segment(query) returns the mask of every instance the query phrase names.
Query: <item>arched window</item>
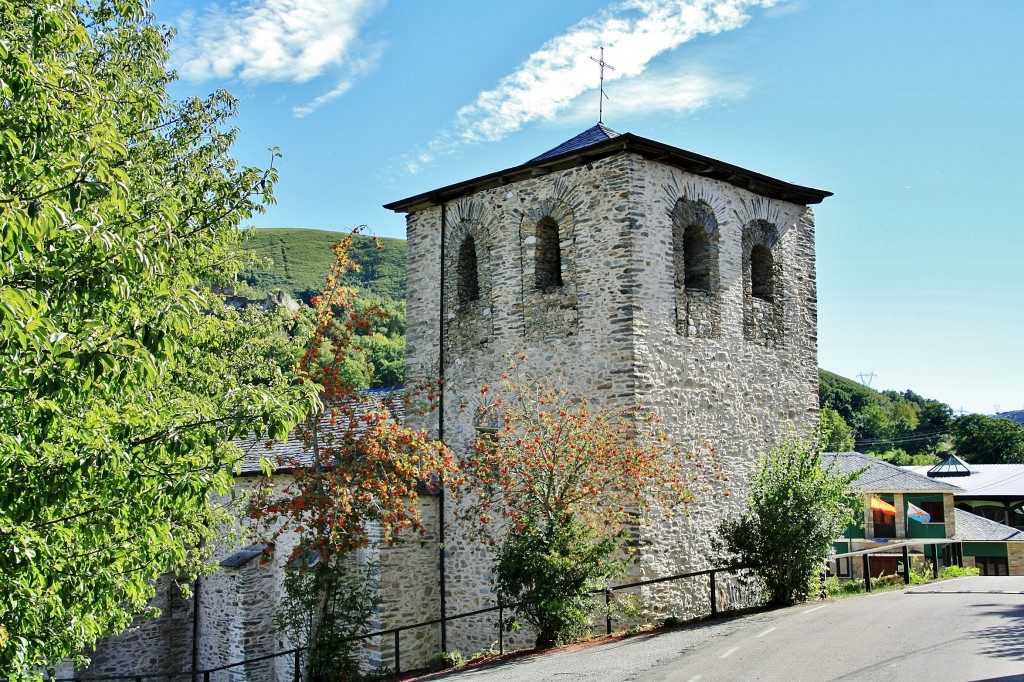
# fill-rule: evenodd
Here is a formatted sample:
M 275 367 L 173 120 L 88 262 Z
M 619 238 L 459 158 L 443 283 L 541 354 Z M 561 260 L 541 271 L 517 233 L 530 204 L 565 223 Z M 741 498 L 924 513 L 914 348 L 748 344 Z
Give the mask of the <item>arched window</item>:
M 562 286 L 561 259 L 559 229 L 558 223 L 546 216 L 537 223 L 536 232 L 535 285 L 538 289 L 548 289 Z
M 460 306 L 465 306 L 472 302 L 479 300 L 480 296 L 478 273 L 478 266 L 475 242 L 473 235 L 468 235 L 462 242 L 459 248 L 458 261 L 457 293 Z
M 751 292 L 753 297 L 769 302 L 773 302 L 774 292 L 773 258 L 769 248 L 762 244 L 757 244 L 752 247 L 750 255 L 750 272 Z
M 683 242 L 684 266 L 684 288 L 689 291 L 711 291 L 711 246 L 706 229 L 694 223 L 686 227 Z

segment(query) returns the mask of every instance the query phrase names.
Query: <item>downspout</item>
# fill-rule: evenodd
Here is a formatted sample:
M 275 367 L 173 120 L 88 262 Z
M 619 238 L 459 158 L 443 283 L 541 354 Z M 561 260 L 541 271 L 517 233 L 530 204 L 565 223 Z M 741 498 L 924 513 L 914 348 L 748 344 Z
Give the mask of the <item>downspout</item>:
M 191 663 L 192 681 L 198 682 L 199 644 L 200 614 L 200 600 L 201 578 L 198 576 L 194 579 L 192 591 L 193 606 L 192 639 Z
M 440 261 L 439 304 L 438 359 L 439 402 L 438 407 L 438 441 L 444 442 L 445 432 L 444 401 L 445 335 L 445 300 L 446 228 L 446 202 L 440 202 Z M 441 650 L 447 653 L 447 613 L 446 590 L 446 554 L 445 489 L 443 479 L 440 483 L 439 508 L 439 562 Z

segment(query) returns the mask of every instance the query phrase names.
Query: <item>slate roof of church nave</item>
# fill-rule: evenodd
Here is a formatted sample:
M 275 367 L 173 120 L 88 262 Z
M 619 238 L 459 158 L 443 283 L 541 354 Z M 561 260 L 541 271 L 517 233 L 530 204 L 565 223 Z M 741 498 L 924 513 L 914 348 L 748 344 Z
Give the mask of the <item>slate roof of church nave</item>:
M 418 194 L 408 198 L 385 204 L 384 208 L 399 212 L 411 212 L 430 206 L 434 206 L 487 189 L 557 171 L 580 166 L 620 153 L 629 152 L 700 176 L 722 181 L 766 197 L 804 205 L 817 204 L 827 197 L 832 196 L 832 192 L 794 184 L 734 165 L 627 132 L 620 134 L 599 123 L 521 165 Z
M 275 441 L 265 438 L 241 438 L 234 441 L 242 450 L 243 456 L 240 466 L 240 475 L 260 475 L 262 471 L 260 464 L 261 458 L 266 458 L 274 462 L 286 462 L 290 465 L 279 467 L 278 471 L 287 471 L 293 466 L 308 466 L 312 461 L 312 453 L 294 429 L 286 441 Z M 386 408 L 399 422 L 405 418 L 405 407 L 401 387 L 364 390 L 358 392 L 361 400 L 353 405 L 356 416 L 375 409 Z M 329 410 L 325 410 L 320 416 L 318 424 L 320 433 L 324 439 L 329 439 L 332 434 L 341 434 L 348 425 L 339 420 L 332 424 Z

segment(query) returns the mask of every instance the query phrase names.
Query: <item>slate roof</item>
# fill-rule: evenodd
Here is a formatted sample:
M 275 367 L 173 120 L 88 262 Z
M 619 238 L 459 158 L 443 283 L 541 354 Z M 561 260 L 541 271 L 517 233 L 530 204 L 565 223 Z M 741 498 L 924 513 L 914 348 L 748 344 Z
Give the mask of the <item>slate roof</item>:
M 561 154 L 583 148 L 596 143 L 605 141 L 620 136 L 617 132 L 600 123 L 594 126 L 527 162 L 532 163 L 557 156 Z
M 236 551 L 221 561 L 220 566 L 224 568 L 237 568 L 242 566 L 263 553 L 266 548 L 264 544 L 255 543 Z
M 301 438 L 297 437 L 294 429 L 285 442 L 252 438 L 238 439 L 234 442 L 242 449 L 243 457 L 240 467 L 240 475 L 261 475 L 260 459 L 264 457 L 278 464 L 278 471 L 287 471 L 296 466 L 308 466 L 312 460 L 312 453 Z M 357 404 L 354 411 L 356 415 L 375 409 L 386 408 L 400 421 L 404 418 L 404 405 L 400 388 L 385 388 L 360 391 L 359 395 L 363 400 Z M 326 411 L 320 416 L 319 433 L 325 438 L 329 438 L 331 434 L 339 434 L 349 426 L 339 421 L 331 425 L 330 411 Z
M 865 469 L 853 483 L 854 488 L 867 492 L 963 492 L 957 486 L 932 478 L 857 452 L 821 453 L 822 467 L 837 466 L 840 473 L 847 474 Z
M 970 475 L 945 480 L 953 480 L 960 489 L 955 495 L 957 499 L 1024 499 L 1024 464 L 974 464 L 970 467 L 973 471 Z M 903 467 L 917 474 L 924 474 L 931 468 L 926 466 Z
M 956 532 L 952 539 L 960 541 L 1024 541 L 1024 533 L 1009 526 L 960 509 L 954 509 Z
M 817 204 L 833 194 L 828 191 L 797 185 L 630 133 L 617 134 L 605 126 L 598 124 L 524 164 L 429 191 L 384 205 L 389 210 L 408 213 L 444 203 L 488 189 L 566 169 L 582 166 L 604 158 L 623 153 L 631 153 L 675 167 L 696 175 L 722 181 L 769 198 L 805 205 Z

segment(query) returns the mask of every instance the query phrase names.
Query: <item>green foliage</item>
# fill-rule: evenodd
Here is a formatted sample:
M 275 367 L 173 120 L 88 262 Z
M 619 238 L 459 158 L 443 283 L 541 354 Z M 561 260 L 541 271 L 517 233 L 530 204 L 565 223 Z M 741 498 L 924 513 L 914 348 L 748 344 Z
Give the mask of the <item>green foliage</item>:
M 248 235 L 243 247 L 259 258 L 259 262 L 246 268 L 238 275 L 238 283 L 247 285 L 256 299 L 281 289 L 297 300 L 308 302 L 321 290 L 326 276 L 334 263 L 332 245 L 340 241 L 346 234 L 332 231 L 286 228 L 253 229 Z M 404 240 L 358 235 L 351 243 L 350 254 L 353 261 L 360 264 L 359 269 L 346 274 L 342 284 L 358 289 L 362 296 L 374 296 L 405 302 L 405 272 L 406 244 Z
M 939 573 L 939 578 L 944 579 L 976 576 L 980 575 L 980 571 L 978 568 L 970 567 L 962 567 L 954 565 L 950 565 L 942 568 Z
M 365 632 L 379 604 L 375 587 L 376 567 L 371 565 L 356 566 L 354 562 L 344 561 L 337 557 L 330 562 L 319 562 L 308 568 L 300 560 L 288 563 L 283 584 L 285 594 L 275 611 L 275 624 L 294 642 L 309 643 L 306 680 L 317 682 L 360 679 L 359 660 L 361 642 L 348 639 Z
M 428 672 L 438 672 L 442 670 L 446 670 L 460 668 L 466 665 L 468 661 L 464 654 L 460 650 L 456 649 L 451 651 L 437 653 L 429 659 L 427 666 Z
M 834 409 L 852 429 L 856 450 L 876 455 L 899 447 L 909 456 L 934 454 L 946 446 L 954 413 L 949 406 L 941 402 L 924 398 L 910 390 L 901 393 L 893 391 L 878 392 L 838 375 L 819 369 L 819 402 L 822 408 Z
M 622 574 L 624 562 L 613 557 L 620 538 L 606 535 L 602 536 L 571 519 L 565 523 L 542 526 L 532 519 L 527 519 L 509 531 L 498 553 L 495 572 L 498 589 L 504 601 L 517 604 L 516 613 L 537 631 L 536 648 L 541 649 L 585 638 L 589 633 L 596 604 L 589 592 L 603 586 L 612 578 Z
M 0 348 L 0 641 L 0 676 L 25 676 L 125 627 L 153 593 L 153 580 L 169 571 L 186 577 L 200 570 L 204 546 L 220 519 L 208 496 L 228 491 L 239 452 L 230 439 L 251 431 L 262 437 L 284 436 L 317 400 L 308 387 L 292 386 L 271 355 L 289 352 L 277 319 L 250 318 L 220 309 L 204 284 L 229 278 L 239 264 L 237 225 L 271 200 L 276 171 L 240 167 L 229 153 L 236 132 L 229 125 L 237 103 L 224 92 L 175 104 L 166 97 L 168 31 L 154 24 L 145 3 L 0 2 Z
M 837 411 L 826 406 L 821 408 L 820 417 L 820 428 L 822 435 L 821 449 L 826 452 L 851 452 L 855 446 L 851 428 Z
M 720 527 L 720 534 L 735 564 L 752 568 L 762 580 L 771 604 L 788 604 L 806 599 L 812 579 L 818 575 L 835 539 L 854 518 L 851 503 L 852 495 L 848 487 L 858 473 L 844 475 L 822 468 L 818 440 L 793 436 L 785 440 L 759 461 L 752 480 L 746 513 L 741 518 L 725 520 Z
M 1008 419 L 996 418 L 978 414 L 970 414 L 958 417 L 952 425 L 953 442 L 957 455 L 970 463 L 984 464 L 1024 463 L 1024 427 Z

